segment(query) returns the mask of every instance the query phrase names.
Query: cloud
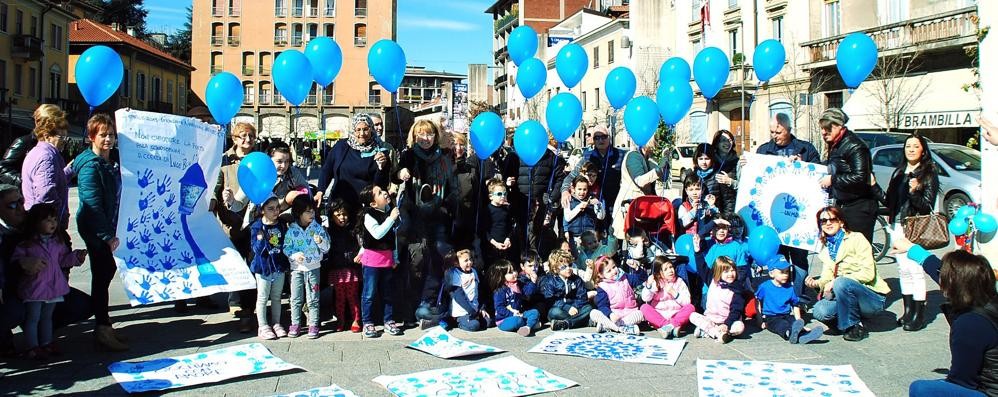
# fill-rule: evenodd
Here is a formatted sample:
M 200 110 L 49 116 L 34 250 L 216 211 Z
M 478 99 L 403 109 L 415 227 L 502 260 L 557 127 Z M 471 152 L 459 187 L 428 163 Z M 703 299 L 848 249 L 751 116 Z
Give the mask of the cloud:
M 398 22 L 400 25 L 412 28 L 421 28 L 441 30 L 462 31 L 472 31 L 481 28 L 478 25 L 471 23 L 459 21 L 443 19 L 416 17 L 407 17 L 405 18 L 400 18 Z

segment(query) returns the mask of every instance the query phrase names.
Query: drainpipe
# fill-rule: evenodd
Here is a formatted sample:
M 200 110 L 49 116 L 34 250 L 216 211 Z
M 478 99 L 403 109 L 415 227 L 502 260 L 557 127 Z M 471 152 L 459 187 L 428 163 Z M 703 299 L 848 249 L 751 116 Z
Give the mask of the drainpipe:
M 44 79 L 43 81 L 45 67 L 44 67 L 46 58 L 45 55 L 45 25 L 45 14 L 52 10 L 54 4 L 46 2 L 46 6 L 42 11 L 39 17 L 39 38 L 41 42 L 41 56 L 39 60 L 38 81 L 39 82 L 38 86 L 39 90 L 37 98 L 39 102 L 43 102 L 44 95 L 43 91 L 44 83 Z

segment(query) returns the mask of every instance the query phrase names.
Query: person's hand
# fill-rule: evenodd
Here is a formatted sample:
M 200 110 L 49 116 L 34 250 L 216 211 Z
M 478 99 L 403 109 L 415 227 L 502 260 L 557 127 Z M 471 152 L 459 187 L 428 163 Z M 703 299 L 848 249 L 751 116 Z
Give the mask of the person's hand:
M 323 197 L 323 192 L 320 191 L 315 194 L 314 199 L 315 202 L 317 207 L 321 207 L 321 205 Z
M 824 295 L 828 296 L 832 296 L 833 292 L 833 289 L 834 279 L 833 282 L 826 283 L 823 292 Z
M 595 206 L 596 206 L 600 203 L 598 199 L 594 197 L 589 199 L 589 204 Z
M 826 189 L 830 187 L 832 183 L 832 179 L 831 175 L 823 177 L 820 181 L 820 185 L 822 188 L 826 188 Z
M 990 119 L 983 117 L 979 117 L 978 121 L 982 128 L 982 138 L 987 141 L 992 145 L 998 146 L 998 126 L 992 123 Z
M 222 194 L 222 198 L 223 204 L 227 207 L 231 207 L 232 204 L 234 199 L 234 193 L 232 189 L 231 188 L 227 188 L 223 190 Z
M 900 233 L 896 233 L 891 235 L 892 247 L 891 253 L 896 255 L 900 254 L 904 254 L 908 252 L 915 244 L 908 239 L 907 237 Z
M 516 183 L 516 177 L 511 176 L 506 179 L 506 185 L 507 187 L 511 187 L 515 185 Z
M 731 225 L 729 221 L 726 220 L 721 218 L 718 218 L 714 220 L 715 224 L 724 225 L 730 226 Z
M 801 155 L 799 154 L 795 154 L 791 156 L 790 155 L 789 159 L 794 162 L 802 161 Z
M 583 201 L 579 204 L 578 208 L 581 208 L 582 210 L 586 209 L 589 205 L 589 202 L 587 201 Z
M 714 207 L 716 203 L 716 196 L 712 194 L 708 194 L 705 198 L 706 203 L 711 207 Z
M 411 175 L 408 169 L 404 168 L 399 171 L 398 175 L 399 179 L 403 181 L 407 181 L 411 179 Z
M 588 270 L 594 268 L 595 262 L 595 260 L 593 259 L 586 259 L 585 263 Z
M 561 194 L 561 207 L 564 208 L 569 208 L 570 204 L 571 194 L 567 191 L 563 191 Z
M 291 259 L 297 263 L 304 263 L 305 261 L 305 257 L 304 253 L 299 252 L 297 253 L 292 254 Z
M 631 268 L 633 269 L 637 269 L 640 265 L 640 264 L 637 260 L 633 259 L 627 259 L 625 263 Z
M 107 243 L 109 247 L 112 252 L 116 250 L 120 244 L 120 240 L 116 237 L 108 241 Z
M 615 323 L 619 320 L 620 320 L 621 316 L 615 312 L 611 312 L 611 314 L 609 317 L 611 321 Z
M 721 335 L 728 334 L 729 330 L 728 326 L 726 324 L 722 324 L 718 326 L 718 331 Z
M 388 158 L 387 157 L 384 152 L 379 151 L 375 154 L 373 158 L 379 170 L 384 168 L 387 163 Z
M 909 192 L 912 193 L 916 192 L 920 188 L 920 184 L 916 178 L 910 178 L 909 181 Z
M 78 264 L 82 264 L 86 258 L 88 251 L 84 249 L 79 249 L 81 250 L 75 250 L 74 252 L 77 258 Z
M 503 245 L 502 249 L 505 250 L 505 249 L 509 249 L 511 246 L 511 240 L 507 237 L 504 241 L 502 245 Z
M 522 313 L 519 311 L 515 309 L 511 309 L 511 312 L 513 316 L 517 316 L 518 317 L 522 316 Z
M 28 257 L 20 259 L 22 270 L 25 275 L 32 276 L 36 275 L 47 266 L 46 260 L 36 257 Z
M 574 307 L 570 307 L 568 313 L 570 316 L 574 316 L 578 314 L 579 312 L 579 310 L 578 309 Z
M 740 167 L 744 167 L 747 163 L 747 159 L 746 157 L 742 157 L 739 159 L 738 166 Z
M 362 255 L 359 253 L 353 258 L 353 262 L 359 264 L 361 264 L 361 259 Z
M 715 179 L 718 183 L 726 185 L 731 185 L 733 180 L 729 177 L 727 173 L 722 171 L 723 172 L 719 172 L 716 176 Z
M 313 240 L 317 245 L 321 245 L 322 244 L 324 240 L 323 239 L 320 235 L 316 234 L 314 235 L 313 236 Z
M 394 218 L 398 218 L 400 214 L 398 207 L 393 207 L 389 215 L 390 217 Z
M 694 233 L 693 236 L 693 244 L 694 252 L 700 252 L 701 239 L 699 235 L 700 234 Z
M 807 276 L 804 281 L 805 285 L 809 287 L 810 288 L 818 288 L 819 285 L 818 280 L 811 276 Z
M 649 276 L 645 284 L 646 288 L 653 292 L 657 292 L 659 290 L 657 281 L 655 279 L 653 275 Z

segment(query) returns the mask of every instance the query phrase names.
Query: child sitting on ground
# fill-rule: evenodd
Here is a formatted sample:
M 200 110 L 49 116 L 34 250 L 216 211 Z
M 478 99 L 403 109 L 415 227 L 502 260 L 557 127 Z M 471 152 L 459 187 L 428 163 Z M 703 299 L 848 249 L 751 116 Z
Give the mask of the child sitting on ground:
M 690 315 L 696 310 L 691 303 L 690 291 L 684 281 L 678 277 L 674 263 L 664 256 L 658 256 L 653 260 L 652 274 L 648 277 L 641 294 L 642 299 L 645 303 L 640 307 L 645 319 L 652 327 L 656 328 L 665 340 L 681 336 L 681 330 L 689 321 Z
M 470 250 L 466 249 L 456 252 L 453 256 L 447 255 L 452 267 L 446 271 L 443 280 L 443 288 L 450 298 L 450 316 L 460 329 L 467 331 L 477 331 L 487 329 L 490 317 L 479 302 L 479 274 L 473 267 L 474 261 Z
M 632 268 L 650 269 L 654 258 L 667 254 L 659 245 L 653 243 L 644 229 L 635 226 L 630 228 L 627 232 L 627 240 L 622 251 L 622 258 L 625 264 Z
M 560 249 L 550 252 L 548 263 L 549 274 L 545 275 L 541 280 L 540 286 L 546 302 L 549 308 L 548 317 L 551 322 L 551 330 L 558 331 L 573 328 L 578 328 L 588 325 L 592 306 L 589 304 L 584 282 L 579 276 L 575 274 L 571 264 L 572 258 L 569 252 Z
M 529 308 L 526 297 L 533 294 L 537 286 L 531 282 L 524 282 L 518 278 L 518 273 L 514 267 L 509 261 L 501 259 L 490 268 L 489 281 L 492 289 L 496 323 L 498 329 L 508 332 L 515 332 L 522 336 L 530 336 L 539 324 L 539 312 L 535 309 Z
M 824 327 L 819 325 L 810 330 L 804 328 L 804 324 L 798 304 L 799 299 L 789 281 L 790 273 L 790 263 L 778 255 L 776 260 L 770 262 L 768 266 L 772 280 L 759 285 L 755 294 L 762 307 L 763 318 L 767 329 L 787 340 L 792 344 L 806 344 L 820 339 L 824 332 Z
M 745 326 L 742 320 L 745 303 L 745 291 L 742 283 L 737 280 L 737 273 L 734 261 L 724 256 L 717 258 L 712 270 L 706 266 L 702 255 L 697 254 L 696 258 L 699 277 L 703 280 L 711 280 L 705 299 L 705 309 L 703 314 L 695 313 L 691 314 L 690 320 L 697 328 L 694 334 L 697 338 L 707 336 L 723 343 L 729 342 L 733 336 L 737 336 L 744 332 Z M 699 238 L 694 235 L 694 247 L 699 246 Z
M 645 320 L 638 306 L 634 290 L 644 279 L 644 272 L 632 273 L 626 273 L 617 267 L 613 259 L 607 256 L 602 256 L 595 261 L 593 276 L 593 283 L 597 285 L 594 301 L 596 309 L 590 313 L 590 318 L 600 333 L 610 331 L 632 335 L 640 334 L 637 324 Z

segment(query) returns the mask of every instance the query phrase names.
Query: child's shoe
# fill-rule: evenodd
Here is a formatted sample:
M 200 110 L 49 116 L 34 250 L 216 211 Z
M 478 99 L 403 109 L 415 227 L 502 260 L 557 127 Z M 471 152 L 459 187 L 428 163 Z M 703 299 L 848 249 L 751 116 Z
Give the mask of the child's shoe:
M 350 327 L 351 328 L 349 328 L 352 333 L 360 333 L 362 330 L 362 328 L 360 324 L 356 321 L 354 321 Z
M 364 327 L 364 337 L 371 338 L 376 338 L 380 336 L 380 335 L 375 328 L 373 324 L 365 324 Z
M 517 329 L 517 334 L 526 337 L 530 336 L 532 331 L 530 327 L 525 325 Z
M 804 328 L 804 324 L 803 320 L 798 319 L 793 322 L 788 339 L 791 344 L 798 344 L 801 332 Z
M 720 343 L 725 344 L 729 343 L 732 339 L 732 337 L 729 333 L 725 332 L 725 333 L 720 334 L 718 338 L 716 340 Z
M 628 335 L 641 335 L 640 330 L 638 326 L 636 325 L 625 325 L 620 327 L 621 329 L 621 333 Z
M 607 332 L 607 330 L 604 324 L 600 323 L 596 322 L 598 323 L 595 323 L 596 332 L 599 333 L 603 333 Z
M 315 325 L 312 325 L 308 327 L 308 332 L 307 337 L 310 339 L 316 339 L 319 335 L 319 326 Z
M 288 336 L 288 334 L 286 330 L 280 324 L 276 324 L 273 326 L 273 330 L 277 338 L 282 338 Z
M 675 329 L 675 327 L 670 324 L 666 324 L 666 325 L 658 329 L 658 331 L 663 338 L 666 339 L 670 339 L 674 337 L 673 333 Z
M 422 330 L 426 330 L 439 326 L 439 322 L 431 320 L 430 320 L 423 319 L 419 320 L 419 328 Z
M 673 338 L 679 338 L 681 334 L 681 331 L 682 327 L 674 327 L 671 333 Z
M 391 335 L 395 336 L 399 336 L 403 335 L 403 329 L 399 328 L 398 324 L 393 321 L 391 321 L 387 323 L 386 322 L 385 327 L 386 331 Z
M 258 337 L 263 340 L 273 340 L 278 339 L 273 330 L 270 326 L 265 325 L 259 327 L 258 332 Z
M 569 329 L 569 324 L 567 321 L 563 320 L 552 320 L 550 326 L 553 331 L 560 331 Z
M 300 334 L 300 326 L 297 324 L 291 324 L 288 330 L 287 335 L 289 338 L 297 338 Z
M 818 340 L 822 337 L 825 330 L 823 326 L 819 325 L 804 334 L 800 335 L 798 344 L 806 344 Z
M 705 335 L 706 337 L 706 332 L 701 328 L 700 327 L 696 327 L 694 332 L 693 335 L 696 338 L 703 338 Z

